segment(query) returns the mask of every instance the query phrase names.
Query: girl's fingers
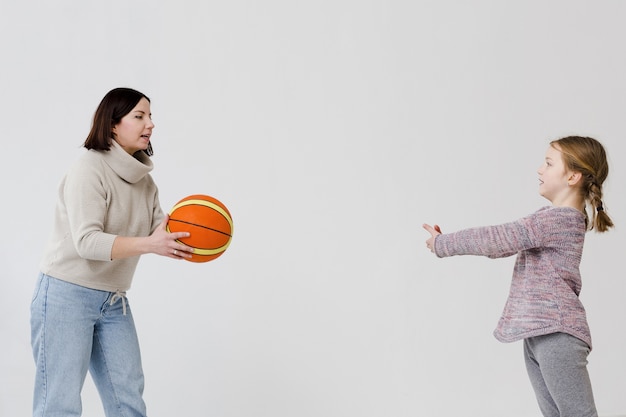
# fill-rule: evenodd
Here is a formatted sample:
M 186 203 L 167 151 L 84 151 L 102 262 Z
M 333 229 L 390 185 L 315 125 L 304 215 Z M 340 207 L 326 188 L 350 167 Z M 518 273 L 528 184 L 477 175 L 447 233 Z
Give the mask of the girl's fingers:
M 434 227 L 427 224 L 423 224 L 423 228 L 427 231 L 433 236 L 442 233 L 440 228 L 438 225 L 434 225 Z

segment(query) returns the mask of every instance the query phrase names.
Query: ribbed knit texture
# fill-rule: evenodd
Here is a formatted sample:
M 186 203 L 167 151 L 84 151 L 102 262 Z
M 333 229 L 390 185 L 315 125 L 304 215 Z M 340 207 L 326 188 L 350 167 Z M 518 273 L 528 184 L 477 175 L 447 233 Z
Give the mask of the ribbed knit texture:
M 41 263 L 41 271 L 50 276 L 89 288 L 107 291 L 125 291 L 129 289 L 139 257 L 111 260 L 111 250 L 116 236 L 149 236 L 164 218 L 158 199 L 158 190 L 149 173 L 153 167 L 151 159 L 141 151 L 134 158 L 113 141 L 111 151 L 87 151 L 69 171 L 60 184 L 52 234 Z
M 592 342 L 584 308 L 579 298 L 582 284 L 579 268 L 586 230 L 584 214 L 574 208 L 562 207 L 544 207 L 534 213 L 515 222 L 494 226 L 472 228 L 453 233 L 438 235 L 435 240 L 435 253 L 440 257 L 459 255 L 480 255 L 496 258 L 517 254 L 509 295 L 502 316 L 493 335 L 502 342 L 511 342 L 530 337 L 559 332 L 568 333 L 586 342 L 591 348 Z

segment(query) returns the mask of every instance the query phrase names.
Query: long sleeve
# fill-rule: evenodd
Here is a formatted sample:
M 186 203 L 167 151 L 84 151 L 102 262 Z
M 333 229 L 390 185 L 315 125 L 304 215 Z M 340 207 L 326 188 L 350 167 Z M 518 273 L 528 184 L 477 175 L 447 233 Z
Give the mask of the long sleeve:
M 435 252 L 438 257 L 445 257 L 459 255 L 473 255 L 486 256 L 494 258 L 514 255 L 520 251 L 530 249 L 541 245 L 541 236 L 536 234 L 537 226 L 534 217 L 527 217 L 516 221 L 500 225 L 471 228 L 452 233 L 439 235 L 435 240 Z
M 101 164 L 95 164 L 91 162 L 80 165 L 68 173 L 62 186 L 62 202 L 64 206 L 72 241 L 79 256 L 85 259 L 103 261 L 110 261 L 112 248 L 116 235 L 104 232 L 105 228 L 105 220 L 107 216 L 107 206 L 110 200 L 110 192 L 106 188 L 106 183 L 103 177 Z

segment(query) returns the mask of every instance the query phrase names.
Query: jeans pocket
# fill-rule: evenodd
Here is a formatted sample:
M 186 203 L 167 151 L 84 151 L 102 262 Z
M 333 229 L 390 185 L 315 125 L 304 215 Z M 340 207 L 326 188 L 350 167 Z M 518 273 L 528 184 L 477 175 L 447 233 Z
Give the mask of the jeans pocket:
M 42 287 L 45 276 L 43 273 L 39 273 L 35 287 L 32 297 L 31 302 L 31 304 L 34 303 L 38 296 Z

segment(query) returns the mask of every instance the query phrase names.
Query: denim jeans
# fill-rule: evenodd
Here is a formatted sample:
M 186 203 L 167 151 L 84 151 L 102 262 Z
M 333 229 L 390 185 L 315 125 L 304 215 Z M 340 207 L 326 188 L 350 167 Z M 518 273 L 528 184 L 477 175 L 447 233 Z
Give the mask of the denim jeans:
M 33 417 L 67 417 L 80 416 L 82 412 L 81 392 L 88 370 L 91 375 L 100 395 L 107 417 L 146 417 L 146 409 L 143 397 L 144 378 L 137 335 L 130 308 L 122 294 L 90 289 L 40 274 L 31 305 L 31 341 L 36 368 L 33 410 Z

